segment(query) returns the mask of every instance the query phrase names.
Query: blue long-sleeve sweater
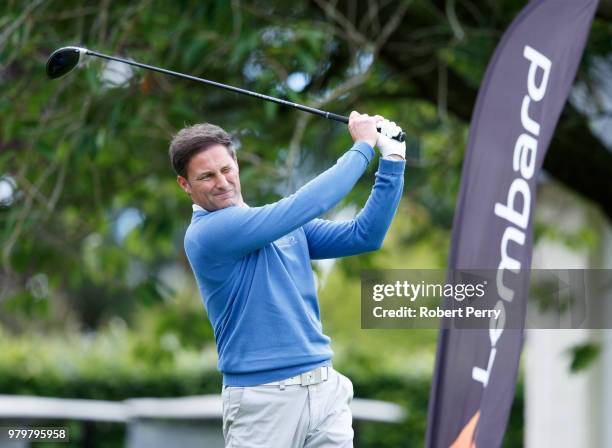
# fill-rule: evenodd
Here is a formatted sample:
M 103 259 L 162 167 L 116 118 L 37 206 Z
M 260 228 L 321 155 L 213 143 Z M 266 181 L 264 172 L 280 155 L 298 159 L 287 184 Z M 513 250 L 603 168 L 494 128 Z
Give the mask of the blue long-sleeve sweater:
M 329 363 L 332 356 L 329 337 L 323 335 L 313 274 L 309 260 L 342 257 L 374 250 L 380 247 L 397 208 L 402 193 L 405 162 L 381 159 L 372 192 L 364 208 L 353 220 L 338 222 L 316 218 L 332 208 L 351 190 L 374 156 L 374 149 L 365 142 L 357 142 L 335 165 L 305 185 L 294 194 L 277 202 L 260 207 L 233 206 L 211 212 L 202 209 L 195 211 L 185 236 L 185 250 L 198 284 L 215 336 L 219 358 L 218 367 L 224 376 L 224 384 L 231 386 L 249 386 L 284 379 Z

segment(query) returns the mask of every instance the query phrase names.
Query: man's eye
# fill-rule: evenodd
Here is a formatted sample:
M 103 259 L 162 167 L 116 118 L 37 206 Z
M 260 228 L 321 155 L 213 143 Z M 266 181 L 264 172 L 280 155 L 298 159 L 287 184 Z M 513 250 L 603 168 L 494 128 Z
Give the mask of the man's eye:
M 227 167 L 225 168 L 223 168 L 222 171 L 223 173 L 227 173 L 231 171 L 231 168 Z

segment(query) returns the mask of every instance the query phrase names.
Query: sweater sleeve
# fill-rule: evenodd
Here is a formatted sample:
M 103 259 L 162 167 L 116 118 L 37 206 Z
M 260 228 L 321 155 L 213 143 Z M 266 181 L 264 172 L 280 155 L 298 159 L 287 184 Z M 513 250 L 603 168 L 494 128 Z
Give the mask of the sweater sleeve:
M 205 219 L 200 219 L 189 239 L 201 247 L 207 254 L 220 260 L 229 260 L 239 258 L 270 243 L 305 224 L 333 207 L 350 191 L 361 176 L 374 155 L 373 147 L 364 142 L 357 142 L 330 168 L 309 182 L 292 195 L 277 202 L 260 207 L 230 207 L 207 214 Z
M 334 258 L 348 256 L 370 251 L 380 248 L 386 233 L 396 212 L 402 194 L 403 184 L 403 175 L 405 167 L 405 161 L 399 161 L 380 159 L 376 180 L 371 193 L 364 207 L 354 219 L 349 221 L 332 221 L 320 219 L 315 219 L 303 226 L 307 239 L 311 259 Z

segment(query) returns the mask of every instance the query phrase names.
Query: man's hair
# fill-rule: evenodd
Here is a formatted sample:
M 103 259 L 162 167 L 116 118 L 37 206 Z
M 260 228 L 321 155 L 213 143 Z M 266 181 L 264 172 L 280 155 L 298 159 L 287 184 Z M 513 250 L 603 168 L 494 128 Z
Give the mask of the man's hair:
M 235 153 L 232 146 L 231 137 L 225 130 L 216 125 L 208 123 L 201 123 L 183 128 L 172 138 L 169 149 L 169 153 L 172 166 L 176 173 L 182 177 L 187 178 L 187 166 L 192 157 L 212 146 L 216 144 L 220 144 L 226 147 L 230 156 L 235 159 Z

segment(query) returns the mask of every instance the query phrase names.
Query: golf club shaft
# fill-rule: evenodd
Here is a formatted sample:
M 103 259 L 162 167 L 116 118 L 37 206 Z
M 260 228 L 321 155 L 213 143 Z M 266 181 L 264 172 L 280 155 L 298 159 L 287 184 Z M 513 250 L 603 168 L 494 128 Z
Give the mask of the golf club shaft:
M 134 66 L 181 78 L 188 79 L 224 89 L 237 93 L 262 99 L 286 106 L 291 107 L 329 119 L 348 124 L 348 117 L 325 111 L 285 100 L 236 87 L 182 73 L 157 67 L 142 63 L 104 54 L 94 51 L 86 49 L 85 54 Z M 403 133 L 393 138 L 400 141 L 404 141 L 406 135 Z

